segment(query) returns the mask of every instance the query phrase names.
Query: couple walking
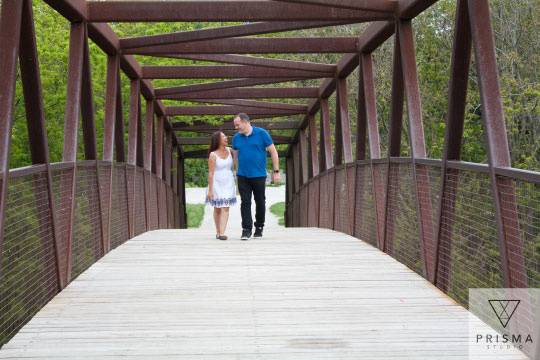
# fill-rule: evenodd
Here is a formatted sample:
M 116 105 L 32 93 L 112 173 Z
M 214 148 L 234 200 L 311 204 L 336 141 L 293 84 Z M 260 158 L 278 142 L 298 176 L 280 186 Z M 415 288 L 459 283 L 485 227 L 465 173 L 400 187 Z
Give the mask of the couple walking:
M 237 131 L 232 140 L 232 149 L 228 147 L 227 137 L 222 131 L 217 131 L 212 135 L 208 161 L 208 185 L 206 202 L 214 207 L 214 220 L 216 228 L 216 239 L 227 240 L 225 233 L 229 215 L 229 207 L 236 204 L 236 188 L 233 169 L 237 168 L 238 189 L 241 196 L 242 240 L 247 240 L 252 236 L 253 224 L 251 209 L 251 200 L 253 195 L 256 205 L 254 238 L 262 238 L 266 208 L 265 203 L 266 167 L 267 150 L 270 153 L 273 167 L 272 180 L 275 183 L 279 182 L 280 178 L 278 153 L 268 132 L 264 129 L 251 125 L 249 115 L 240 112 L 233 120 L 234 126 Z

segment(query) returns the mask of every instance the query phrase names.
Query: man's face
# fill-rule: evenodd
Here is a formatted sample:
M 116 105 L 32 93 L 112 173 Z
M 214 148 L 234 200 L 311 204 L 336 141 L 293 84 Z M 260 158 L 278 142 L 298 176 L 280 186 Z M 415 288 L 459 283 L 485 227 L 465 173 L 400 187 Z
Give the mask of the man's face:
M 235 129 L 240 133 L 242 134 L 246 134 L 248 131 L 248 122 L 244 121 L 238 117 L 235 117 L 233 121 Z

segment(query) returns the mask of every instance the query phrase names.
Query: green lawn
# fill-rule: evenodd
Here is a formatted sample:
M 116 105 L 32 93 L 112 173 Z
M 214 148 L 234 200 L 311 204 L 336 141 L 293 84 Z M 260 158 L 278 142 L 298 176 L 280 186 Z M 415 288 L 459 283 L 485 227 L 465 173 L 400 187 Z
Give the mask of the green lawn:
M 201 224 L 203 219 L 204 213 L 204 204 L 189 204 L 188 202 L 187 207 L 187 216 L 188 228 L 196 228 L 200 227 Z
M 279 202 L 274 204 L 270 207 L 270 211 L 275 215 L 278 217 L 278 224 L 284 226 L 285 224 L 284 220 L 285 206 L 285 202 Z

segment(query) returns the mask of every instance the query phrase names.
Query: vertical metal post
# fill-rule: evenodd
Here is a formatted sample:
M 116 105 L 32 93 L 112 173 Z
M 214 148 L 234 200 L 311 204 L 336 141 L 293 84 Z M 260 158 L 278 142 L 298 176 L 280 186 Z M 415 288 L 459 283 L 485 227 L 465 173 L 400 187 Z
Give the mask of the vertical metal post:
M 109 251 L 111 247 L 110 230 L 112 199 L 113 163 L 113 159 L 115 138 L 114 134 L 116 133 L 115 126 L 117 122 L 116 118 L 118 113 L 117 111 L 118 91 L 118 76 L 120 59 L 119 61 L 119 55 L 109 55 L 107 65 L 107 79 L 106 88 L 105 111 L 104 127 L 103 132 L 103 159 L 107 163 L 107 182 L 104 187 L 105 191 L 104 198 L 108 199 L 107 204 L 106 217 L 103 222 L 105 230 L 105 252 Z
M 19 41 L 21 33 L 21 24 L 23 3 L 20 1 L 4 1 L 0 9 L 0 82 L 3 88 L 0 94 L 0 207 L 0 265 L 3 252 L 5 212 L 7 197 L 7 186 L 9 178 L 9 159 L 13 118 L 15 93 L 16 89 L 17 63 L 19 48 Z M 0 276 L 2 270 L 0 266 Z
M 494 201 L 504 283 L 504 287 L 512 287 L 523 288 L 528 287 L 523 255 L 523 245 L 519 231 L 519 223 L 515 190 L 511 179 L 496 176 L 495 167 L 510 167 L 511 163 L 501 98 L 498 75 L 489 4 L 487 0 L 468 1 L 468 7 L 472 38 L 474 46 L 482 107 L 482 115 L 487 142 L 487 149 L 493 197 Z M 507 189 L 503 194 L 501 189 Z
M 329 116 L 329 111 L 328 98 L 321 98 L 320 101 L 320 156 L 320 172 L 325 171 L 333 167 L 333 159 L 331 137 L 330 121 Z
M 397 176 L 393 176 L 395 169 L 390 162 L 390 158 L 400 156 L 401 150 L 401 135 L 403 119 L 403 111 L 404 89 L 400 47 L 398 36 L 396 34 L 394 40 L 393 61 L 392 84 L 391 104 L 388 157 L 388 162 L 386 183 L 385 214 L 385 226 L 383 243 L 378 246 L 383 251 L 388 252 L 392 252 L 393 227 L 394 217 L 389 215 L 389 203 L 394 195 L 391 190 L 397 186 Z
M 360 76 L 361 82 L 360 84 L 362 89 L 359 93 L 363 102 L 362 106 L 359 105 L 359 118 L 361 114 L 365 120 L 363 121 L 366 125 L 369 144 L 370 160 L 381 159 L 380 142 L 376 106 L 375 90 L 372 58 L 372 54 L 360 54 Z M 377 224 L 377 244 L 382 244 L 384 235 L 384 192 L 383 175 L 381 171 L 380 166 L 376 165 L 371 160 L 370 169 L 371 167 L 372 187 L 374 200 L 375 216 Z M 360 108 L 362 111 L 360 115 Z
M 128 213 L 131 220 L 129 229 L 130 233 L 130 237 L 134 237 L 135 231 L 136 197 L 141 196 L 141 192 L 137 190 L 137 148 L 142 145 L 138 143 L 139 135 L 139 120 L 140 116 L 139 112 L 140 108 L 140 79 L 132 79 L 130 85 L 130 108 L 128 124 L 128 157 L 127 164 L 133 166 L 133 172 L 131 176 L 132 182 L 132 187 L 128 191 Z
M 151 211 L 150 213 L 151 205 L 151 199 L 150 194 L 152 181 L 151 177 L 152 165 L 152 153 L 153 133 L 154 111 L 154 105 L 153 100 L 147 100 L 146 103 L 145 134 L 144 151 L 144 164 L 145 172 L 144 176 L 145 180 L 145 211 L 146 217 L 147 231 L 152 229 L 153 224 L 151 220 Z
M 81 106 L 83 139 L 84 143 L 85 159 L 88 160 L 97 160 L 96 137 L 95 118 L 92 85 L 90 58 L 88 39 L 88 35 L 86 31 L 84 39 L 84 48 L 82 74 Z
M 335 164 L 340 165 L 344 163 L 349 163 L 353 161 L 350 125 L 348 106 L 347 79 L 345 78 L 336 78 L 336 115 L 335 138 L 336 143 L 335 156 L 336 159 Z
M 66 259 L 64 279 L 64 284 L 69 283 L 71 276 L 71 267 L 73 226 L 75 205 L 76 171 L 78 124 L 81 111 L 82 69 L 83 65 L 84 49 L 85 23 L 74 23 L 71 25 L 70 40 L 68 73 L 66 106 L 64 128 L 64 144 L 62 161 L 73 163 L 73 168 L 70 175 L 62 176 L 61 183 L 61 189 L 70 188 L 68 192 L 61 190 L 63 195 L 61 200 L 62 208 L 69 208 L 68 216 L 65 220 L 67 224 L 66 228 L 67 230 L 65 242 L 66 246 Z
M 299 135 L 299 147 L 300 157 L 301 179 L 301 186 L 308 181 L 308 146 L 306 136 L 306 130 L 300 130 Z
M 309 132 L 309 138 L 310 162 L 311 166 L 310 169 L 311 177 L 317 176 L 319 172 L 319 162 L 318 153 L 317 134 L 317 130 L 316 121 L 314 115 L 310 115 L 308 124 Z
M 430 278 L 434 270 L 432 266 L 434 262 L 435 255 L 433 251 L 435 247 L 435 238 L 432 211 L 428 169 L 423 165 L 417 164 L 416 159 L 426 157 L 426 152 L 422 119 L 421 102 L 416 65 L 414 41 L 412 26 L 410 20 L 400 20 L 398 24 L 398 36 L 400 43 L 401 56 L 409 123 L 409 137 L 411 149 L 412 163 L 412 170 L 416 193 L 416 201 L 419 224 L 419 229 L 421 249 L 423 264 L 423 273 L 426 278 Z
M 57 282 L 58 290 L 62 290 L 61 258 L 54 200 L 53 195 L 52 175 L 50 167 L 49 148 L 45 123 L 42 88 L 35 34 L 34 18 L 31 0 L 23 0 L 23 6 L 20 39 L 20 55 L 19 53 L 21 77 L 24 95 L 29 145 L 33 164 L 46 164 L 47 188 L 47 197 L 35 193 L 36 201 L 44 201 L 48 203 L 49 207 L 49 218 L 46 220 L 40 217 L 40 226 L 45 227 L 50 226 L 53 239 L 54 254 L 56 263 Z
M 445 138 L 441 170 L 441 184 L 439 198 L 437 233 L 437 239 L 435 248 L 434 271 L 429 280 L 446 292 L 448 288 L 448 282 L 450 274 L 451 236 L 453 229 L 454 210 L 456 195 L 456 187 L 448 184 L 450 179 L 457 178 L 459 174 L 458 170 L 447 168 L 448 160 L 460 160 L 467 92 L 468 78 L 471 55 L 471 36 L 467 4 L 467 0 L 458 0 L 456 8 L 456 19 L 454 33 L 454 39 L 451 63 L 451 72 L 449 88 L 448 114 L 446 119 Z M 446 265 L 441 268 L 441 263 Z M 443 216 L 447 220 L 443 222 Z
M 114 130 L 115 138 L 115 145 L 114 143 L 116 161 L 122 163 L 126 162 L 125 158 L 124 123 L 123 117 L 122 102 L 121 83 L 120 68 L 117 69 L 116 92 L 116 99 L 115 132 Z

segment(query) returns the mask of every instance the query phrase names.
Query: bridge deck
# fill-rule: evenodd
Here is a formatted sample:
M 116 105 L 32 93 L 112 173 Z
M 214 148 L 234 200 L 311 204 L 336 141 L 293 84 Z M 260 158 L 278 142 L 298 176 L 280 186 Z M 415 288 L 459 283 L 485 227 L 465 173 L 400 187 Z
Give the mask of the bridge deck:
M 0 352 L 0 359 L 93 359 L 97 358 L 148 359 L 342 359 L 465 359 L 467 328 L 467 312 L 417 274 L 383 253 L 357 239 L 330 230 L 298 228 L 289 229 L 273 227 L 263 240 L 244 242 L 234 239 L 224 242 L 214 240 L 210 230 L 165 230 L 146 233 L 112 251 L 73 282 L 34 317 Z

